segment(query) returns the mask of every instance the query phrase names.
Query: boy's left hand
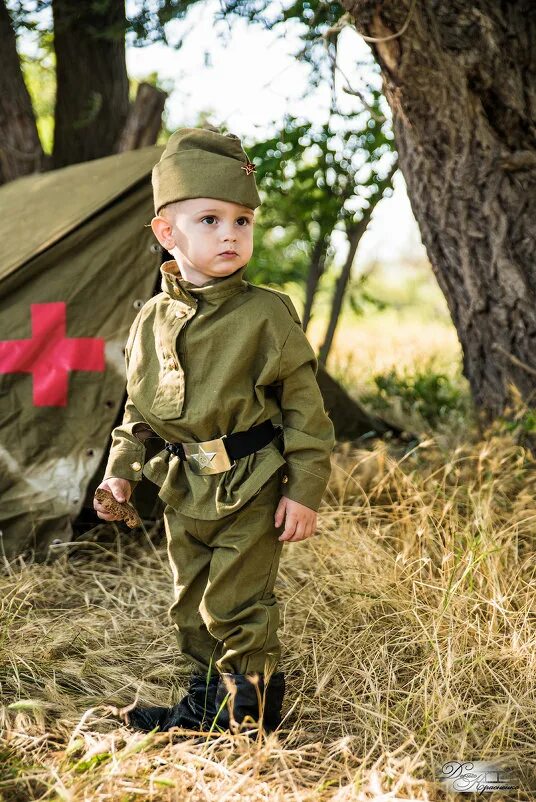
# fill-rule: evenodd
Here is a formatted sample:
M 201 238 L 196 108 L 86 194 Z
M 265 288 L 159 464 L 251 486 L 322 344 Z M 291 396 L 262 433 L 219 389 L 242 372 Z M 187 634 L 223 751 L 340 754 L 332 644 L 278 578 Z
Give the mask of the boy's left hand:
M 278 540 L 287 542 L 304 540 L 313 535 L 316 529 L 317 519 L 317 512 L 302 504 L 286 497 L 282 496 L 275 513 L 275 527 L 280 526 L 285 518 L 285 528 Z

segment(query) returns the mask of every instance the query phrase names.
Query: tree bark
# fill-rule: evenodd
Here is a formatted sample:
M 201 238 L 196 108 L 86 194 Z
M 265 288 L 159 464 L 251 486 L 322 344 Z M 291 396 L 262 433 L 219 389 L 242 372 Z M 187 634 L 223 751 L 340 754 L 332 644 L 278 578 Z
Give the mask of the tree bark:
M 509 383 L 515 384 L 526 403 L 534 404 L 536 383 L 536 266 L 534 260 L 536 205 L 536 7 L 531 0 L 512 2 L 492 0 L 462 0 L 418 2 L 407 0 L 339 0 L 364 35 L 388 40 L 370 43 L 382 70 L 384 91 L 392 111 L 400 167 L 405 178 L 411 203 L 436 277 L 444 293 L 463 349 L 463 367 L 476 403 L 488 419 L 504 412 L 510 400 Z
M 44 156 L 36 125 L 36 121 L 28 91 L 24 81 L 16 46 L 16 39 L 11 20 L 4 1 L 0 0 L 0 185 L 22 176 L 40 170 Z
M 101 0 L 97 3 L 77 0 L 53 0 L 54 44 L 56 55 L 57 94 L 56 99 L 54 147 L 52 161 L 53 169 L 106 156 L 117 152 L 119 140 L 125 124 L 129 108 L 129 88 L 125 56 L 125 31 L 126 25 L 124 0 Z
M 167 95 L 168 94 L 147 83 L 141 82 L 138 88 L 135 102 L 131 105 L 126 123 L 119 141 L 118 152 L 137 149 L 155 144 L 162 124 L 162 115 Z

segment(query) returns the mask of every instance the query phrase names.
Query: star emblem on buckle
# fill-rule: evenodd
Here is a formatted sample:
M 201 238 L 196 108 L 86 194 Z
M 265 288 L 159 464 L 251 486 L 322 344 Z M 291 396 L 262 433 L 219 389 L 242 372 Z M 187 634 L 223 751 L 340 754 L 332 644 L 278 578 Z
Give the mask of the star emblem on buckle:
M 192 459 L 195 459 L 198 463 L 201 468 L 208 467 L 213 459 L 217 452 L 205 452 L 201 446 L 197 454 L 192 455 Z
M 245 165 L 244 165 L 240 168 L 246 170 L 246 175 L 250 175 L 252 173 L 256 172 L 256 167 L 253 163 L 248 160 Z

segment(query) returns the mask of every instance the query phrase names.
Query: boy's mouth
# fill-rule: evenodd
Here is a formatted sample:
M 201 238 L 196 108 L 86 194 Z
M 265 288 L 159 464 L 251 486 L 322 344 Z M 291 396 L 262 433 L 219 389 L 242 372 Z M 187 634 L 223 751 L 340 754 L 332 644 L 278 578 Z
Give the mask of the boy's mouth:
M 219 255 L 226 256 L 230 256 L 237 255 L 237 252 L 232 250 L 230 251 L 226 251 L 219 254 Z

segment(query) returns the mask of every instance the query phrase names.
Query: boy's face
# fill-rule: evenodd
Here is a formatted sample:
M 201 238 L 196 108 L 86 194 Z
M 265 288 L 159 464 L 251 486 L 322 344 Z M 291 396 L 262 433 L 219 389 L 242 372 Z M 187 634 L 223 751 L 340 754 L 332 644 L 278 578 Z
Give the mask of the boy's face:
M 208 198 L 196 198 L 179 201 L 164 208 L 151 222 L 152 229 L 160 244 L 173 255 L 184 278 L 197 284 L 205 283 L 209 277 L 223 277 L 231 274 L 250 260 L 253 250 L 253 238 L 254 210 L 231 202 Z

